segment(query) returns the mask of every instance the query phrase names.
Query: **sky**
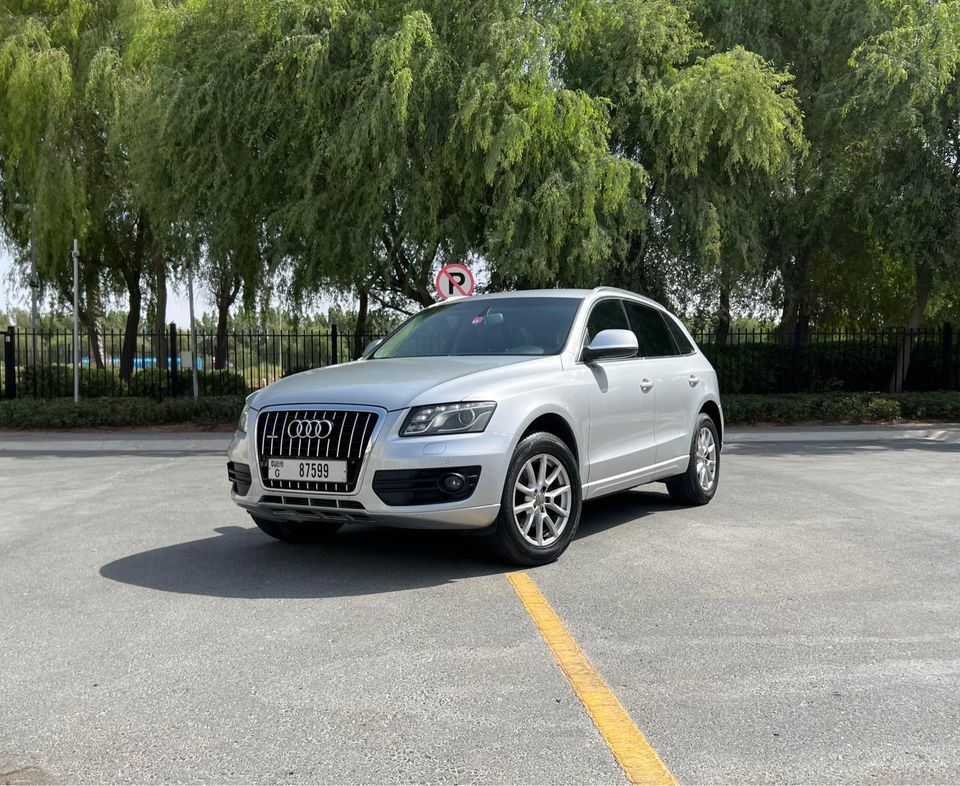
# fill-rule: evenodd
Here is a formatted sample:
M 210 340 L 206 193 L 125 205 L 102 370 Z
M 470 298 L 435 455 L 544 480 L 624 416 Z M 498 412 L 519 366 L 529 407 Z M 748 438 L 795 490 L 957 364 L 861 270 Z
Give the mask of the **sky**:
M 15 307 L 29 308 L 30 292 L 25 282 L 20 282 L 19 287 L 16 277 L 12 277 L 14 270 L 13 262 L 9 251 L 0 243 L 0 310 L 8 311 Z M 167 321 L 185 325 L 189 323 L 189 307 L 185 284 L 181 293 L 172 285 L 168 294 Z M 206 312 L 214 312 L 214 304 L 198 286 L 196 293 L 195 308 L 197 318 Z M 121 310 L 125 309 L 125 303 L 118 301 L 110 305 Z

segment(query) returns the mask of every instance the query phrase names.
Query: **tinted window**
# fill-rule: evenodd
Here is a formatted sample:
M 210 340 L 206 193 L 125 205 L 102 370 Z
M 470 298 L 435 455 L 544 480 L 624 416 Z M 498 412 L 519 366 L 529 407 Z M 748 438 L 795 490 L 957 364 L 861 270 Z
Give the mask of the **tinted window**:
M 629 326 L 620 301 L 611 299 L 601 301 L 594 306 L 587 323 L 587 344 L 600 332 L 609 329 L 618 329 L 629 330 Z
M 694 351 L 693 345 L 675 319 L 669 315 L 664 314 L 663 317 L 678 349 L 680 354 L 688 354 Z
M 635 334 L 639 345 L 639 354 L 644 357 L 655 357 L 675 355 L 677 351 L 664 320 L 658 310 L 633 301 L 626 301 L 625 305 L 630 321 L 631 328 Z
M 582 299 L 573 297 L 513 297 L 501 298 L 464 299 L 425 310 L 411 318 L 386 339 L 369 357 L 376 358 L 471 355 L 535 355 L 556 354 L 562 350 Z

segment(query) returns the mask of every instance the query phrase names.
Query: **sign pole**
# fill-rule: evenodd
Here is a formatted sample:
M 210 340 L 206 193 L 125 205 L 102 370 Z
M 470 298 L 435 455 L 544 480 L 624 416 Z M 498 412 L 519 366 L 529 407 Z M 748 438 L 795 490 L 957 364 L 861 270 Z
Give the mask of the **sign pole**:
M 192 390 L 194 399 L 198 398 L 197 348 L 197 340 L 194 311 L 194 294 L 192 264 L 188 264 L 188 291 L 191 343 L 190 348 L 192 363 Z
M 78 280 L 79 250 L 76 237 L 73 241 L 72 259 L 73 257 L 73 301 L 73 350 L 74 402 L 78 404 L 79 398 L 79 335 L 78 312 Z

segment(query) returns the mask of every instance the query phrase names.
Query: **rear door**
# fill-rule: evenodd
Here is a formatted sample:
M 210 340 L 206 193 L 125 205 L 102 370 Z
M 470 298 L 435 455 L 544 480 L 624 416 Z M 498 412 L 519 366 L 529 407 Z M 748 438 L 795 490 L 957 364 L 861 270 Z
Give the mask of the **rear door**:
M 636 359 L 609 359 L 578 365 L 578 373 L 584 377 L 589 391 L 590 424 L 588 450 L 589 473 L 585 487 L 588 496 L 629 485 L 629 480 L 656 462 L 655 415 L 655 392 L 653 388 L 643 391 L 641 367 Z M 622 301 L 617 298 L 607 298 L 594 303 L 587 325 L 586 345 L 603 329 L 630 329 Z
M 631 327 L 638 340 L 645 376 L 654 383 L 656 391 L 656 464 L 689 455 L 692 411 L 696 388 L 700 381 L 691 372 L 690 355 L 682 355 L 666 320 L 673 319 L 658 308 L 627 299 L 625 306 Z M 691 354 L 694 350 L 690 345 L 687 349 Z

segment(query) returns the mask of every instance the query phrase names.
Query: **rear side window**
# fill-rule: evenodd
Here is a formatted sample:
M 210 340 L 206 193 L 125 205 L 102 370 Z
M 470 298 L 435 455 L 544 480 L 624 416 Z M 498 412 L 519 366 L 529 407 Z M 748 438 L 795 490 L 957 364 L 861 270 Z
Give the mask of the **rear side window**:
M 658 310 L 633 301 L 625 301 L 625 306 L 630 322 L 630 328 L 635 333 L 639 346 L 641 357 L 659 357 L 677 355 L 677 350 L 666 324 Z
M 601 330 L 614 329 L 630 330 L 621 301 L 613 299 L 607 299 L 599 302 L 594 306 L 587 323 L 587 340 L 588 344 Z
M 667 314 L 662 314 L 663 318 L 666 323 L 670 333 L 675 342 L 680 354 L 684 355 L 692 353 L 695 348 L 675 319 L 671 316 Z

